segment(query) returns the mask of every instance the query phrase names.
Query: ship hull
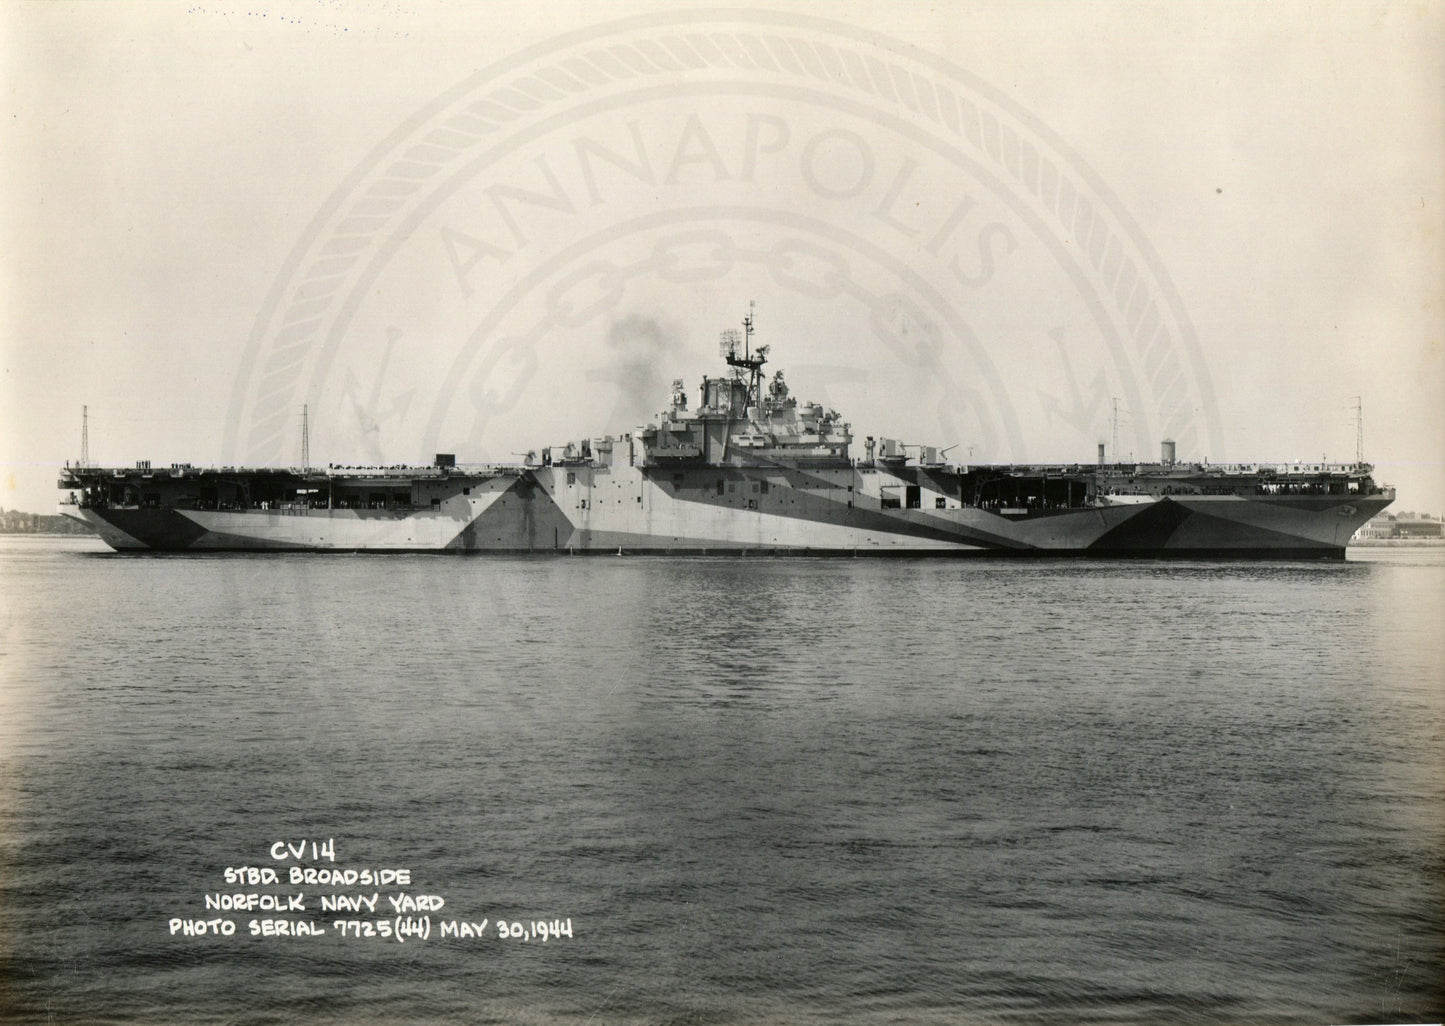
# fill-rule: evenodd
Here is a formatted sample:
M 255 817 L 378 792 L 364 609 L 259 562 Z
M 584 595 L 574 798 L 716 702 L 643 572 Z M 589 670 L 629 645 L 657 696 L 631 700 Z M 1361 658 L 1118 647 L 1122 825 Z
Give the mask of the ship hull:
M 1351 534 L 1391 502 L 1388 496 L 1332 495 L 1199 495 L 1061 508 L 980 508 L 949 497 L 951 483 L 943 476 L 909 478 L 923 483 L 908 508 L 886 508 L 887 484 L 895 478 L 856 468 L 740 470 L 699 467 L 677 472 L 626 466 L 540 467 L 509 476 L 454 478 L 452 492 L 426 508 L 392 509 L 315 508 L 216 510 L 134 506 L 61 506 L 61 512 L 87 524 L 118 551 L 289 551 L 840 555 L 855 556 L 1081 556 L 1140 558 L 1342 558 Z

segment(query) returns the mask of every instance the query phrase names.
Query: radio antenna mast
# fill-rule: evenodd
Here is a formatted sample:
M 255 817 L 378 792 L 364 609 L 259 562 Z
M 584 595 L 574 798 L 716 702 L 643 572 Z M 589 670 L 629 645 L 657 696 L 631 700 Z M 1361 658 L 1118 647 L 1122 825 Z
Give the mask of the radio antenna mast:
M 1355 396 L 1354 403 L 1356 426 L 1356 464 L 1363 464 L 1363 429 L 1362 396 Z
M 303 469 L 309 469 L 309 421 L 308 416 L 309 410 L 308 405 L 303 404 L 303 412 L 301 438 L 301 460 Z

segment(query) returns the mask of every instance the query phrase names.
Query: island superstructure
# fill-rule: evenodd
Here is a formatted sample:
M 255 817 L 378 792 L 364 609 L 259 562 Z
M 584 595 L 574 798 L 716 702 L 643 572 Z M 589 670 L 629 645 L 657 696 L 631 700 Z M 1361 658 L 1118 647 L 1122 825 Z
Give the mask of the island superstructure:
M 794 398 L 781 372 L 765 375 L 769 347 L 753 347 L 750 316 L 721 340 L 727 373 L 704 377 L 696 407 L 678 380 L 668 406 L 652 422 L 631 432 L 545 448 L 521 464 L 461 465 L 444 453 L 426 467 L 150 467 L 66 466 L 58 485 L 70 493 L 59 511 L 88 525 L 113 548 L 124 551 L 288 550 L 730 554 L 948 555 L 976 554 L 1300 558 L 1342 558 L 1350 535 L 1394 500 L 1394 490 L 1376 485 L 1370 464 L 1216 465 L 1178 462 L 1167 440 L 1156 463 L 1104 462 L 1060 465 L 964 465 L 949 463 L 940 449 L 868 437 L 862 458 L 852 456 L 852 429 L 835 411 Z

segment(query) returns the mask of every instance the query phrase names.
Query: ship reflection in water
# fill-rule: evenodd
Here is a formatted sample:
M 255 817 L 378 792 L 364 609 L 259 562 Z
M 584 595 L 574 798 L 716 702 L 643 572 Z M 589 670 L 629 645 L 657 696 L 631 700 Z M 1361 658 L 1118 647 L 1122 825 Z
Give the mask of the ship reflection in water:
M 781 372 L 765 378 L 768 347 L 752 347 L 752 317 L 722 339 L 728 374 L 704 378 L 698 408 L 690 409 L 682 381 L 675 382 L 671 405 L 653 423 L 632 432 L 545 449 L 522 465 L 457 466 L 453 457 L 440 454 L 432 467 L 356 468 L 150 468 L 66 467 L 58 485 L 72 494 L 60 508 L 119 550 L 275 550 L 846 554 L 855 555 L 1078 554 L 1120 556 L 1342 557 L 1350 535 L 1393 501 L 1394 491 L 1375 484 L 1368 463 L 1216 467 L 1176 462 L 1173 443 L 1165 440 L 1158 464 L 1106 464 L 1102 445 L 1097 465 L 955 465 L 934 447 L 867 438 L 862 460 L 851 457 L 851 427 L 834 411 L 793 398 Z

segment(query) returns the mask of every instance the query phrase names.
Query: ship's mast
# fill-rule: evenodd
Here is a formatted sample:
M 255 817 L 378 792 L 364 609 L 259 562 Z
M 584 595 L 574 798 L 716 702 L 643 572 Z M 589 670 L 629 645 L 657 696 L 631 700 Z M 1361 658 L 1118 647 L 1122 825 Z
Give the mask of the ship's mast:
M 301 456 L 302 468 L 309 471 L 309 406 L 303 403 L 303 412 L 301 436 Z
M 83 468 L 89 466 L 88 425 L 88 406 L 83 404 L 82 411 L 82 432 L 80 464 Z
M 726 363 L 735 369 L 740 378 L 743 371 L 748 371 L 747 386 L 748 402 L 755 405 L 760 399 L 761 369 L 766 362 L 767 346 L 760 347 L 756 356 L 751 353 L 750 340 L 754 330 L 754 316 L 755 303 L 750 301 L 748 314 L 743 320 L 743 329 L 744 355 L 740 359 L 735 352 L 735 346 L 729 346 L 725 354 Z M 724 335 L 725 346 L 729 334 L 736 340 L 736 333 L 730 331 Z
M 754 329 L 755 300 L 750 300 L 749 305 L 749 314 L 743 319 L 745 352 L 745 358 L 749 357 L 750 353 L 750 339 Z
M 751 366 L 751 359 L 750 340 L 754 330 L 754 323 L 755 301 L 749 300 L 749 314 L 743 318 L 744 338 L 744 361 Z M 750 367 L 748 394 L 749 404 L 755 403 L 758 397 L 757 390 L 757 380 L 761 364 L 757 367 Z
M 1356 464 L 1363 464 L 1363 429 L 1362 396 L 1354 396 L 1354 404 L 1356 427 Z
M 1112 417 L 1112 455 L 1115 463 L 1121 462 L 1119 454 L 1119 397 L 1112 397 L 1113 412 Z

